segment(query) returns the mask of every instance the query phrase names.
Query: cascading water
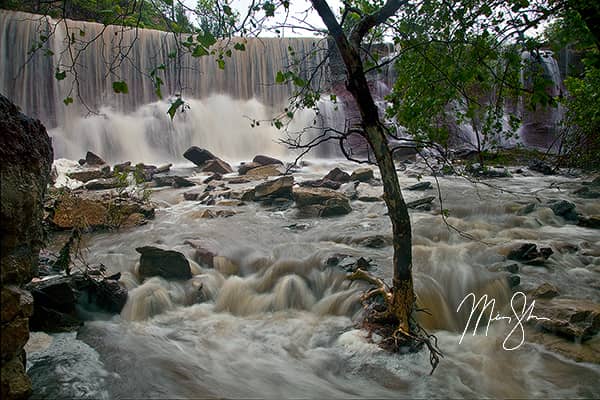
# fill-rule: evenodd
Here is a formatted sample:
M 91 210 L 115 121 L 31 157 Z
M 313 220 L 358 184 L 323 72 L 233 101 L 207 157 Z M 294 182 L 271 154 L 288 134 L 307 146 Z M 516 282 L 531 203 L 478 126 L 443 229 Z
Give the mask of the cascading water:
M 0 10 L 0 46 L 4 60 L 12 60 L 0 69 L 0 91 L 13 100 L 27 114 L 40 119 L 51 131 L 55 147 L 55 156 L 77 159 L 89 149 L 114 162 L 128 160 L 139 161 L 178 160 L 185 149 L 192 144 L 207 147 L 221 156 L 242 159 L 260 152 L 270 152 L 279 156 L 284 149 L 274 144 L 282 133 L 268 123 L 274 116 L 282 112 L 293 92 L 292 84 L 281 85 L 275 84 L 276 73 L 287 68 L 293 62 L 287 47 L 293 48 L 297 57 L 303 60 L 298 70 L 307 75 L 321 62 L 327 50 L 326 43 L 317 39 L 298 38 L 288 39 L 263 38 L 247 40 L 244 51 L 234 51 L 221 71 L 213 56 L 173 59 L 169 56 L 177 47 L 173 34 L 152 30 L 138 30 L 71 20 L 59 21 L 31 14 Z M 169 104 L 158 101 L 148 74 L 162 63 L 166 69 L 158 71 L 165 84 L 161 91 L 167 96 L 182 93 L 191 107 L 172 123 L 166 113 Z M 66 43 L 73 34 L 77 39 L 73 47 L 76 55 L 89 38 L 99 37 L 81 52 L 77 61 L 79 72 L 77 80 L 69 73 L 63 81 L 54 79 L 55 72 L 64 70 L 69 63 Z M 291 126 L 290 131 L 311 125 L 314 116 L 306 112 L 297 115 Z M 128 82 L 129 94 L 118 94 L 113 91 L 112 82 L 121 80 Z M 40 42 L 40 36 L 47 38 L 41 49 L 30 55 L 31 46 Z M 251 119 L 266 120 L 258 128 L 250 129 Z M 62 101 L 67 97 L 73 97 L 76 101 L 67 107 Z M 90 109 L 100 115 L 90 115 Z M 319 126 L 330 123 L 320 121 Z

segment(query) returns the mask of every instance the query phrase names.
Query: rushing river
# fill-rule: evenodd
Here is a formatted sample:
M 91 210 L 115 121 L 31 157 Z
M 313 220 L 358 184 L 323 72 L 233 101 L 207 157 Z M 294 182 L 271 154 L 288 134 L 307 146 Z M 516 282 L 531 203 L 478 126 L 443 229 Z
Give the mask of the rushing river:
M 29 344 L 28 367 L 34 383 L 34 397 L 145 398 L 340 398 L 359 397 L 386 398 L 527 397 L 550 398 L 600 397 L 600 365 L 574 362 L 528 339 L 514 352 L 501 349 L 508 327 L 500 322 L 492 325 L 487 335 L 467 336 L 458 344 L 467 317 L 455 311 L 467 292 L 486 293 L 505 306 L 511 295 L 504 272 L 499 272 L 509 248 L 527 240 L 556 250 L 544 267 L 522 266 L 520 289 L 527 291 L 546 281 L 556 285 L 563 295 L 600 301 L 600 244 L 599 231 L 566 224 L 547 207 L 539 206 L 532 213 L 519 217 L 515 211 L 528 203 L 568 197 L 575 184 L 573 179 L 534 174 L 490 181 L 506 191 L 468 183 L 463 178 L 447 177 L 440 180 L 444 208 L 450 211 L 449 222 L 477 240 L 467 240 L 448 229 L 437 212 L 412 212 L 416 288 L 421 306 L 428 308 L 433 316 L 424 315 L 421 322 L 437 335 L 444 359 L 431 377 L 428 352 L 404 355 L 386 353 L 366 338 L 366 332 L 357 328 L 356 320 L 361 310 L 359 296 L 364 287 L 344 280 L 344 270 L 324 264 L 329 256 L 340 253 L 373 259 L 375 275 L 390 278 L 392 250 L 389 245 L 374 249 L 361 246 L 361 240 L 376 235 L 390 236 L 390 225 L 383 202 L 352 201 L 353 212 L 343 217 L 298 220 L 295 209 L 277 210 L 254 203 L 234 208 L 237 214 L 228 218 L 202 219 L 197 212 L 205 207 L 183 199 L 184 188 L 156 190 L 151 199 L 158 205 L 156 219 L 142 227 L 88 237 L 88 262 L 105 264 L 111 272 L 121 271 L 131 297 L 120 316 L 93 315 L 79 332 L 51 335 L 34 333 Z M 150 244 L 181 251 L 191 259 L 195 251 L 186 241 L 201 243 L 228 259 L 209 270 L 192 263 L 196 274 L 189 282 L 175 284 L 155 277 L 140 283 L 135 274 L 139 255 L 134 248 Z M 329 161 L 315 161 L 295 175 L 296 181 L 321 177 L 336 164 L 350 172 L 354 164 Z M 583 215 L 600 214 L 600 203 L 596 200 L 571 199 Z M 399 174 L 402 186 L 413 184 L 421 170 L 414 164 Z M 437 190 L 404 193 L 408 200 L 436 194 Z M 583 345 L 590 351 L 598 351 L 598 335 Z M 580 247 L 577 253 L 556 251 L 567 243 Z M 203 302 L 197 303 L 191 295 L 201 282 Z

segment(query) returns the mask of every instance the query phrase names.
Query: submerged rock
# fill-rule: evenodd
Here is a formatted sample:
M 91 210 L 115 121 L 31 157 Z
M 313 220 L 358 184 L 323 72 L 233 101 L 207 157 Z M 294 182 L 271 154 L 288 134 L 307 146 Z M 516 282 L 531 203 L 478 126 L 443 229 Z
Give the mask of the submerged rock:
M 535 298 L 546 299 L 554 298 L 560 294 L 559 289 L 555 286 L 546 282 L 529 292 L 529 295 Z
M 68 173 L 68 177 L 85 183 L 92 180 L 98 179 L 108 176 L 105 172 L 99 169 L 88 169 L 90 170 L 79 171 Z
M 576 205 L 571 202 L 564 200 L 560 200 L 549 205 L 555 215 L 560 216 L 564 218 L 569 221 L 578 221 L 578 216 L 575 210 Z
M 580 216 L 577 225 L 584 227 L 595 229 L 600 229 L 600 216 L 590 216 L 588 217 L 584 216 Z
M 312 180 L 304 181 L 300 183 L 300 186 L 305 187 L 319 187 L 331 189 L 335 190 L 340 188 L 341 184 L 340 182 L 327 179 L 323 178 L 324 179 Z
M 168 279 L 182 279 L 186 280 L 192 277 L 190 265 L 188 261 L 182 253 L 172 250 L 165 250 L 151 246 L 136 247 L 136 251 L 141 254 L 139 270 L 140 277 L 145 278 L 153 276 L 159 276 Z
M 549 164 L 543 161 L 539 160 L 536 160 L 529 164 L 529 168 L 530 170 L 542 173 L 545 175 L 550 175 L 554 174 L 554 170 L 552 166 Z
M 557 297 L 552 299 L 540 299 L 536 301 L 535 314 L 539 317 L 544 317 L 549 319 L 535 321 L 536 326 L 553 333 L 562 336 L 575 340 L 588 340 L 600 331 L 600 305 L 588 300 Z

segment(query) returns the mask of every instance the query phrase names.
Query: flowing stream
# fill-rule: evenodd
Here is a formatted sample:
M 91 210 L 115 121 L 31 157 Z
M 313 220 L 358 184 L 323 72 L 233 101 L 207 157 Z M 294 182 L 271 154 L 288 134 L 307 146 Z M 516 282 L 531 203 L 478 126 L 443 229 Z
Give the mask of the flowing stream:
M 95 313 L 78 334 L 33 335 L 29 360 L 36 396 L 167 398 L 182 397 L 340 398 L 357 397 L 397 398 L 464 397 L 596 397 L 600 392 L 600 365 L 574 362 L 527 339 L 519 349 L 510 352 L 501 348 L 509 326 L 493 323 L 486 337 L 483 330 L 458 342 L 468 316 L 455 310 L 466 293 L 486 293 L 505 306 L 511 295 L 504 272 L 498 272 L 508 250 L 520 241 L 532 241 L 558 249 L 569 243 L 582 249 L 578 254 L 554 252 L 546 267 L 522 267 L 521 290 L 528 290 L 546 281 L 557 285 L 563 295 L 600 301 L 600 242 L 596 231 L 567 224 L 542 205 L 526 216 L 516 216 L 516 209 L 532 201 L 534 196 L 514 195 L 449 177 L 440 180 L 444 206 L 450 210 L 450 223 L 481 241 L 466 240 L 449 230 L 433 212 L 412 212 L 416 288 L 420 305 L 430 310 L 432 316 L 423 315 L 421 322 L 436 334 L 445 356 L 435 373 L 430 377 L 427 351 L 408 355 L 388 354 L 366 338 L 366 332 L 356 328 L 362 286 L 345 281 L 342 268 L 326 266 L 325 260 L 336 252 L 374 259 L 374 274 L 390 279 L 392 250 L 390 245 L 375 249 L 362 246 L 363 239 L 379 234 L 388 239 L 391 231 L 383 202 L 352 202 L 353 212 L 343 217 L 324 219 L 297 219 L 293 208 L 281 212 L 253 203 L 234 208 L 238 213 L 230 218 L 204 219 L 197 215 L 205 207 L 182 199 L 183 188 L 156 191 L 152 198 L 160 206 L 155 220 L 140 228 L 90 236 L 87 241 L 89 263 L 102 262 L 112 272 L 121 271 L 131 294 L 121 315 L 112 318 Z M 144 245 L 156 245 L 181 251 L 191 260 L 195 254 L 188 241 L 199 243 L 224 257 L 210 270 L 193 263 L 194 279 L 179 283 L 152 278 L 140 283 L 135 274 L 139 257 L 134 248 Z M 562 197 L 573 181 L 558 177 L 526 176 L 493 181 L 504 189 L 519 192 L 546 188 L 535 195 L 544 200 Z M 318 160 L 294 175 L 299 180 L 323 176 L 334 164 L 351 171 L 352 163 Z M 592 200 L 576 201 L 580 213 L 599 214 L 600 205 Z M 411 166 L 399 175 L 403 186 L 417 182 L 418 166 Z M 422 197 L 423 193 L 407 192 L 408 201 Z M 597 348 L 598 337 L 583 345 Z M 186 167 L 178 172 L 191 173 Z

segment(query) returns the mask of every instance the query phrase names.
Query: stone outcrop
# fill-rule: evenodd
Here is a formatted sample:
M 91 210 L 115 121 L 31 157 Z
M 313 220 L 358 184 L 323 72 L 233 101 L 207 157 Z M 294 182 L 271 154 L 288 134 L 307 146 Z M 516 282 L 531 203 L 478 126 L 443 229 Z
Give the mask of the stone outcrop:
M 0 289 L 1 297 L 1 345 L 0 398 L 6 400 L 27 398 L 31 391 L 31 383 L 25 372 L 25 357 L 24 346 L 29 338 L 28 319 L 33 311 L 33 300 L 30 294 L 18 287 L 30 280 L 37 265 L 42 236 L 43 199 L 50 174 L 53 152 L 50 139 L 41 123 L 20 113 L 17 107 L 0 94 L 0 192 L 1 196 L 0 231 L 0 273 L 2 285 Z

